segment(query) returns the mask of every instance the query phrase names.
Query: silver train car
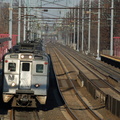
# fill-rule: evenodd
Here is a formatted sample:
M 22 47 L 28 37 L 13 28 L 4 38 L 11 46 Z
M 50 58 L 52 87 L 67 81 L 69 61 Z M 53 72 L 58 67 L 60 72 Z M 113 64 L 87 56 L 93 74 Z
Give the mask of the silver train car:
M 12 100 L 12 107 L 37 107 L 36 105 L 36 101 L 37 101 L 41 104 L 46 104 L 47 96 L 49 85 L 49 57 L 47 54 L 43 53 L 37 53 L 29 52 L 21 51 L 23 52 L 13 53 L 15 52 L 9 53 L 7 53 L 3 58 L 3 93 L 2 91 L 3 96 L 3 100 L 6 104 L 7 103 L 11 100 Z

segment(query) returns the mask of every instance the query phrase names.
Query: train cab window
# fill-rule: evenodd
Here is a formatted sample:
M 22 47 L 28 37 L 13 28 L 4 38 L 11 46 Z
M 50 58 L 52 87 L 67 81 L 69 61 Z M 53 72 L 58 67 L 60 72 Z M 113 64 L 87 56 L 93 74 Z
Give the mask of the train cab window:
M 44 68 L 43 64 L 36 64 L 36 72 L 39 73 L 43 73 L 43 66 Z
M 30 63 L 23 63 L 22 66 L 22 71 L 29 71 L 30 69 Z
M 11 71 L 16 71 L 16 63 L 8 63 L 8 70 Z

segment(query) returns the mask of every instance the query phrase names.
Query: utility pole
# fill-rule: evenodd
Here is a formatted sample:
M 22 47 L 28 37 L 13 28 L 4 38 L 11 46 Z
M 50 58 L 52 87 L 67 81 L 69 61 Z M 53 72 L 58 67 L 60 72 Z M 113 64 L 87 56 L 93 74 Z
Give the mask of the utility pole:
M 114 0 L 112 0 L 111 3 L 111 36 L 110 49 L 110 55 L 113 56 L 113 28 L 114 16 Z
M 8 49 L 9 47 L 9 50 L 12 46 L 12 12 L 13 9 L 12 4 L 13 0 L 10 1 L 9 10 L 9 36 L 11 40 L 11 41 L 9 41 Z
M 26 31 L 27 29 L 26 34 L 26 40 L 29 41 L 30 41 L 31 37 L 30 36 L 30 31 L 31 33 L 30 28 L 30 22 L 31 10 L 29 7 L 30 5 L 30 0 L 26 0 L 28 1 L 27 4 L 28 8 L 27 9 L 27 15 L 28 15 L 27 19 L 28 23 L 27 21 L 27 26 Z
M 84 0 L 82 0 L 82 46 L 81 49 L 83 53 L 84 43 Z
M 80 21 L 79 16 L 80 11 L 79 10 L 80 10 L 79 7 L 79 2 L 78 4 L 78 9 L 77 8 L 78 12 L 77 23 L 77 51 L 79 51 L 79 39 L 80 41 L 79 37 L 80 39 L 79 34 L 80 28 L 80 24 L 79 19 Z
M 72 10 L 71 8 L 70 11 L 70 45 L 71 47 L 73 42 L 72 39 L 72 26 L 71 22 L 72 18 L 71 19 L 72 13 L 71 14 Z
M 76 36 L 76 9 L 73 9 L 74 13 L 74 34 L 73 47 L 75 51 L 76 49 L 76 40 L 75 42 Z M 73 2 L 75 2 L 74 6 L 74 8 L 76 4 L 76 0 Z
M 18 13 L 18 43 L 20 43 L 20 37 L 21 33 L 20 35 L 21 25 L 21 7 L 20 9 L 21 5 L 21 0 L 19 0 L 19 4 Z
M 31 30 L 30 29 L 30 21 L 29 23 L 30 20 L 29 15 L 28 18 L 27 31 Z M 28 16 L 30 13 L 31 16 L 31 12 L 29 11 L 31 11 L 28 7 L 27 11 Z M 30 0 L 28 0 L 28 4 L 30 7 Z
M 26 39 L 26 12 L 27 14 L 26 9 L 25 7 L 24 9 L 24 27 L 23 36 L 24 34 L 23 38 L 24 42 Z M 26 0 L 25 1 L 25 6 L 26 8 Z
M 65 41 L 65 45 L 68 45 L 68 32 L 70 32 L 66 29 L 68 29 L 68 19 L 66 19 L 66 22 L 65 20 L 66 23 L 65 24 L 66 28 L 65 26 L 66 30 Z M 68 18 L 67 9 L 66 10 L 66 18 Z M 69 0 L 66 0 L 66 7 L 67 5 L 67 1 Z
M 42 23 L 42 19 L 41 19 L 40 24 L 41 29 L 40 34 L 40 38 L 42 38 L 42 30 L 43 28 Z M 43 17 L 43 14 L 41 9 L 40 15 L 41 13 L 41 18 Z M 40 7 L 42 7 L 42 0 L 40 2 Z
M 73 42 L 74 50 L 76 49 L 75 46 L 75 40 L 76 36 L 75 31 L 76 33 L 75 27 L 76 29 L 75 23 L 76 21 L 75 16 L 76 18 L 75 13 L 75 9 L 73 9 L 74 13 L 74 38 Z
M 100 9 L 101 3 L 100 5 L 100 0 L 98 2 L 98 37 L 97 41 L 98 39 L 97 44 L 97 58 L 96 59 L 100 60 L 100 12 L 101 14 Z
M 90 53 L 90 47 L 91 35 L 91 0 L 89 0 L 89 21 L 88 34 L 88 53 Z

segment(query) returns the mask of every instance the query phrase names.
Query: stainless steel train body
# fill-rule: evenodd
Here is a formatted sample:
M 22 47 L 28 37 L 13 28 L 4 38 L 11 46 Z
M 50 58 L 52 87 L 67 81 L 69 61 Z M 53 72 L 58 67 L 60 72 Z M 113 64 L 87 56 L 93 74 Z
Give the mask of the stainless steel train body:
M 48 55 L 44 53 L 44 54 L 26 53 L 9 53 L 5 55 L 4 54 L 3 63 L 3 101 L 7 103 L 11 99 L 13 98 L 12 106 L 16 107 L 17 105 L 18 107 L 21 106 L 36 107 L 36 103 L 35 101 L 37 100 L 41 103 L 39 104 L 44 104 L 46 103 L 47 95 L 49 84 L 49 59 Z

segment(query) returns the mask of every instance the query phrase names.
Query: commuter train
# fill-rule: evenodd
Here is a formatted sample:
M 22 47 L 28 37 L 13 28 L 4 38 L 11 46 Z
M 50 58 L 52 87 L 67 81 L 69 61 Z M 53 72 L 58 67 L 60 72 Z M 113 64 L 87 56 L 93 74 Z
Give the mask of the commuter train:
M 12 100 L 12 107 L 32 107 L 36 108 L 37 107 L 36 102 L 37 104 L 37 100 L 40 104 L 45 104 L 47 99 L 47 94 L 49 86 L 49 57 L 43 50 L 42 46 L 38 42 L 35 42 L 31 43 L 24 43 L 14 47 L 13 48 L 10 52 L 4 55 L 3 60 L 3 79 L 2 77 L 3 83 L 3 92 L 2 90 L 3 96 L 3 100 L 6 104 L 7 103 L 11 100 Z

